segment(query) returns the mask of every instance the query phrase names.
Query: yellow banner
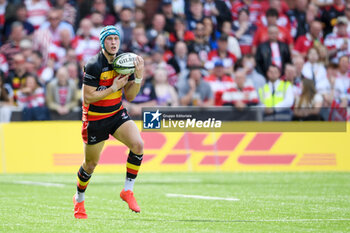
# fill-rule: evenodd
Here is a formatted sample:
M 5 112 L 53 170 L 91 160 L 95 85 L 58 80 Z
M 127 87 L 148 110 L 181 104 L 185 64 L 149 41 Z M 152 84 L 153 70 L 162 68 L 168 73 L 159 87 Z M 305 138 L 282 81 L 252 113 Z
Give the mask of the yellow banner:
M 204 172 L 211 171 L 350 171 L 350 148 L 346 146 L 350 139 L 350 135 L 347 130 L 343 132 L 285 132 L 281 133 L 255 132 L 218 133 L 194 132 L 141 132 L 145 145 L 144 152 L 144 158 L 141 168 L 141 172 L 171 172 L 200 171 Z M 83 144 L 81 136 L 81 122 L 13 122 L 8 124 L 0 124 L 0 173 L 72 173 L 76 172 L 83 160 Z M 105 144 L 96 172 L 125 172 L 126 161 L 128 153 L 128 148 L 111 137 Z M 136 123 L 141 127 L 141 122 Z M 279 123 L 288 125 L 289 123 Z

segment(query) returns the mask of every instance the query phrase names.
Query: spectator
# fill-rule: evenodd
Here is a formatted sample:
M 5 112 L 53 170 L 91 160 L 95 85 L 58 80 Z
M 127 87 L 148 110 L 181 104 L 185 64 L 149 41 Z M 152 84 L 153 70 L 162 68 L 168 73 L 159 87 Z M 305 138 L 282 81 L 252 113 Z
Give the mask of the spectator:
M 62 18 L 67 22 L 73 26 L 77 25 L 76 24 L 77 12 L 76 7 L 75 7 L 68 2 L 68 0 L 55 0 L 56 4 L 55 7 L 63 10 L 63 14 Z
M 170 33 L 169 38 L 169 42 L 174 46 L 176 42 L 180 41 L 184 41 L 185 43 L 189 44 L 194 41 L 195 37 L 194 33 L 192 31 L 186 30 L 186 25 L 185 20 L 178 18 L 176 18 L 175 21 L 174 32 Z
M 23 25 L 19 22 L 14 22 L 11 26 L 11 34 L 10 34 L 8 42 L 1 46 L 0 50 L 0 54 L 3 54 L 9 64 L 10 70 L 14 69 L 13 59 L 14 55 L 19 53 L 21 52 L 20 47 L 20 42 L 24 37 L 24 30 Z
M 144 26 L 141 24 L 134 26 L 133 30 L 131 43 L 128 50 L 132 51 L 137 54 L 144 53 L 150 53 L 151 51 L 151 49 L 149 45 Z
M 300 96 L 301 97 L 296 97 L 295 106 L 293 110 L 294 115 L 292 120 L 299 121 L 317 121 L 322 119 L 320 115 L 320 111 L 323 104 L 323 100 L 322 96 L 318 93 L 316 91 L 313 81 L 305 78 L 302 82 L 302 92 Z
M 350 35 L 350 22 L 349 24 L 350 20 L 350 3 L 349 0 L 346 4 L 345 11 L 345 15 L 347 19 L 348 24 L 347 29 L 348 34 Z M 335 27 L 334 30 L 336 29 Z
M 234 84 L 234 81 L 231 76 L 225 74 L 225 70 L 224 65 L 222 60 L 216 60 L 215 63 L 215 67 L 210 75 L 204 79 L 207 83 L 208 82 L 214 95 L 215 105 L 217 106 L 221 106 L 223 105 L 223 101 L 222 97 L 223 93 L 229 89 L 233 88 Z
M 256 0 L 237 0 L 239 1 L 234 1 L 234 3 L 232 5 L 231 10 L 233 22 L 239 20 L 239 16 L 240 12 L 244 9 L 251 13 L 248 14 L 249 18 L 249 22 L 252 24 L 256 23 L 262 12 L 262 10 L 260 2 Z
M 332 32 L 332 28 L 335 26 L 336 20 L 339 16 L 344 16 L 345 9 L 345 5 L 343 0 L 333 0 L 333 5 L 323 8 L 321 19 L 322 23 L 325 25 L 324 30 L 324 32 L 325 36 Z
M 330 85 L 327 79 L 327 73 L 324 65 L 319 62 L 319 56 L 318 52 L 315 48 L 311 48 L 308 53 L 308 60 L 304 65 L 302 70 L 302 74 L 304 78 L 311 79 L 313 82 L 315 86 L 317 92 L 321 94 L 324 94 L 330 91 Z
M 222 24 L 221 33 L 228 35 L 228 39 L 227 44 L 228 42 L 228 51 L 234 55 L 238 59 L 240 59 L 242 56 L 241 50 L 237 39 L 235 37 L 232 30 L 232 25 L 230 21 L 224 21 Z
M 266 26 L 263 24 L 258 27 L 258 29 L 255 34 L 253 41 L 253 46 L 252 50 L 254 54 L 256 51 L 257 46 L 259 46 L 259 44 L 263 43 L 269 40 L 269 27 L 272 26 L 276 26 L 278 30 L 277 33 L 277 37 L 278 41 L 285 43 L 289 46 L 290 50 L 292 50 L 293 46 L 293 39 L 291 36 L 289 31 L 283 27 L 278 25 L 277 23 L 278 17 L 279 15 L 277 10 L 272 8 L 271 8 L 267 10 L 266 15 Z
M 17 92 L 21 87 L 21 86 L 25 84 L 25 78 L 26 70 L 25 63 L 26 61 L 23 55 L 24 54 L 19 53 L 13 56 L 13 64 L 14 68 L 10 71 L 6 80 L 6 83 L 10 84 L 12 89 L 14 93 L 14 100 L 16 104 L 17 102 Z
M 327 45 L 329 55 L 331 59 L 334 63 L 337 63 L 339 58 L 340 57 L 344 55 L 350 56 L 350 36 L 347 32 L 347 28 L 348 24 L 347 18 L 343 16 L 337 18 L 337 22 L 336 25 L 337 29 L 337 33 L 332 33 L 327 35 L 324 43 L 326 47 Z
M 211 71 L 214 67 L 214 65 L 217 60 L 221 60 L 225 69 L 225 73 L 230 74 L 233 72 L 233 68 L 235 63 L 237 60 L 236 56 L 228 51 L 228 44 L 227 39 L 228 41 L 228 36 L 224 34 L 222 34 L 218 40 L 218 49 L 216 50 L 211 51 L 208 55 L 208 60 L 205 64 L 205 68 Z
M 0 53 L 0 71 L 6 74 L 7 74 L 9 70 L 9 66 L 5 56 L 4 55 Z
M 291 35 L 294 39 L 298 38 L 298 37 L 306 34 L 308 30 L 308 27 L 306 17 L 306 12 L 308 4 L 308 0 L 296 0 L 295 8 L 287 12 L 288 17 L 291 25 Z
M 11 119 L 11 113 L 12 115 L 11 107 L 13 104 L 13 96 L 11 95 L 11 91 L 5 83 L 5 77 L 3 72 L 0 72 L 0 123 L 3 122 L 9 122 Z
M 169 33 L 176 33 L 176 28 L 174 28 L 175 24 L 175 15 L 172 8 L 172 1 L 170 0 L 162 0 L 161 3 L 162 1 L 160 8 L 160 13 L 164 15 L 166 21 L 164 29 L 166 31 Z M 186 29 L 186 24 L 185 27 Z
M 238 40 L 240 47 L 241 51 L 243 55 L 252 53 L 253 38 L 257 29 L 256 26 L 249 21 L 249 11 L 244 8 L 243 8 L 239 11 L 238 16 L 238 20 L 234 21 L 233 24 L 233 28 L 234 34 Z
M 230 88 L 223 92 L 222 97 L 223 106 L 224 105 L 229 105 L 234 106 L 239 109 L 243 109 L 249 106 L 257 105 L 259 101 L 257 92 L 254 87 L 252 82 L 250 80 L 246 79 L 246 74 L 244 70 L 242 69 L 238 69 L 235 73 L 235 81 L 232 88 Z
M 203 3 L 199 0 L 190 0 L 190 11 L 186 18 L 188 23 L 187 28 L 192 31 L 193 30 L 196 28 L 198 22 L 202 22 L 204 17 L 203 10 Z
M 116 19 L 111 13 L 109 8 L 108 8 L 105 0 L 95 0 L 93 1 L 92 12 L 96 11 L 100 13 L 103 17 L 103 24 L 104 26 L 111 25 L 115 25 L 116 21 Z
M 132 35 L 133 29 L 135 26 L 135 24 L 133 20 L 134 16 L 134 15 L 133 11 L 129 8 L 123 8 L 120 13 L 120 22 L 119 22 L 115 25 L 118 29 L 120 33 L 120 37 L 122 38 L 121 43 L 121 47 L 120 47 L 122 51 L 125 51 L 131 42 L 132 40 Z
M 80 119 L 75 112 L 73 112 L 74 108 L 78 107 L 78 101 L 79 101 L 77 93 L 77 86 L 73 80 L 69 78 L 69 76 L 67 68 L 63 66 L 57 70 L 56 77 L 47 85 L 46 90 L 46 102 L 48 107 L 50 111 L 50 116 L 52 120 L 65 120 Z
M 146 34 L 150 44 L 152 45 L 150 46 L 154 46 L 155 38 L 160 34 L 162 34 L 166 36 L 167 34 L 164 29 L 165 25 L 165 16 L 161 14 L 157 13 L 159 14 L 155 14 L 152 21 L 152 25 L 150 29 L 148 29 Z
M 26 6 L 28 14 L 28 20 L 37 30 L 44 22 L 45 24 L 47 14 L 48 14 L 51 8 L 51 4 L 46 0 L 25 0 L 24 3 Z
M 93 11 L 89 17 L 93 25 L 92 32 L 91 31 L 92 36 L 99 38 L 99 35 L 101 31 L 104 26 L 103 25 L 103 16 L 100 12 L 96 11 Z
M 25 35 L 31 35 L 34 31 L 34 26 L 28 21 L 27 14 L 27 10 L 25 5 L 23 4 L 19 4 L 21 5 L 16 6 L 16 16 L 11 19 L 6 20 L 6 22 L 4 28 L 5 38 L 8 38 L 11 33 L 11 27 L 12 23 L 17 21 L 18 22 L 22 23 L 22 25 L 25 31 Z
M 54 74 L 54 72 L 53 67 L 47 66 L 43 63 L 44 60 L 41 53 L 38 51 L 34 51 L 29 59 L 29 60 L 33 65 L 33 70 L 27 70 L 27 72 L 34 74 L 38 77 L 38 80 L 41 85 L 44 86 L 53 78 Z
M 45 106 L 45 101 L 44 88 L 40 87 L 37 79 L 34 75 L 29 74 L 25 76 L 25 84 L 18 92 L 18 106 L 22 108 L 22 120 L 24 121 L 47 120 L 49 120 L 48 110 Z
M 21 40 L 19 45 L 21 50 L 21 52 L 24 56 L 26 60 L 30 59 L 30 58 L 33 53 L 33 45 L 31 40 L 27 39 L 22 39 L 24 40 Z
M 134 15 L 134 19 L 135 25 L 144 24 L 145 24 L 145 20 L 146 16 L 145 11 L 143 7 L 136 7 L 135 10 Z
M 190 43 L 189 47 L 189 51 L 192 52 L 198 53 L 200 58 L 203 63 L 207 61 L 208 57 L 208 55 L 211 50 L 209 42 L 205 36 L 205 31 L 204 24 L 201 22 L 200 22 L 196 24 L 196 28 L 194 32 L 195 36 L 195 39 L 193 43 Z
M 154 74 L 154 85 L 155 91 L 157 98 L 157 105 L 160 106 L 177 106 L 179 105 L 177 92 L 176 92 L 174 87 L 170 85 L 167 79 L 167 70 L 161 67 L 158 67 Z
M 299 55 L 295 55 L 292 60 L 293 66 L 294 64 L 296 71 L 295 69 L 296 73 L 296 79 L 299 79 L 301 81 L 303 79 L 302 70 L 305 63 L 305 62 L 303 57 Z
M 287 63 L 285 67 L 285 81 L 287 81 L 291 83 L 293 91 L 294 96 L 296 97 L 300 96 L 302 92 L 301 83 L 302 81 L 300 77 L 297 77 L 297 70 L 295 66 L 293 64 Z
M 203 9 L 205 18 L 206 17 L 210 17 L 213 23 L 217 28 L 221 28 L 224 21 L 231 21 L 232 19 L 230 13 L 230 11 L 224 1 L 216 0 L 205 0 L 204 2 Z
M 310 26 L 310 32 L 309 32 L 305 34 L 307 35 L 299 36 L 295 42 L 294 50 L 298 52 L 300 54 L 305 58 L 307 53 L 311 47 L 314 47 L 314 45 L 323 44 L 322 31 L 322 24 L 318 21 L 312 21 L 311 25 Z
M 204 32 L 205 36 L 207 39 L 210 45 L 210 47 L 212 50 L 217 49 L 217 41 L 216 32 L 216 28 L 211 18 L 207 17 L 204 17 L 203 20 L 204 28 Z
M 188 51 L 185 43 L 181 41 L 180 41 L 175 44 L 175 52 L 174 57 L 169 60 L 168 63 L 169 64 L 174 68 L 177 74 L 178 74 L 182 72 L 186 69 L 187 59 Z
M 294 97 L 292 88 L 291 84 L 287 81 L 280 80 L 281 72 L 279 68 L 275 65 L 270 65 L 267 70 L 268 81 L 263 87 L 259 89 L 259 93 L 260 101 L 265 108 L 264 111 L 264 120 L 277 120 L 282 121 L 291 120 L 292 115 L 290 109 L 294 102 Z
M 146 0 L 115 0 L 113 1 L 114 7 L 114 9 L 117 14 L 119 14 L 122 10 L 124 8 L 129 8 L 133 10 L 136 8 L 134 7 L 142 7 L 144 5 L 145 1 Z
M 348 56 L 342 56 L 339 60 L 339 65 L 337 75 L 336 75 L 334 87 L 336 96 L 343 100 L 341 101 L 347 104 L 344 104 L 344 106 L 350 106 L 350 78 L 349 65 L 350 65 Z
M 260 44 L 257 50 L 255 58 L 256 59 L 257 67 L 256 67 L 258 72 L 263 75 L 266 73 L 271 64 L 276 65 L 283 73 L 285 64 L 291 62 L 291 58 L 288 46 L 287 44 L 278 40 L 278 27 L 271 25 L 268 30 L 269 41 Z
M 208 107 L 213 106 L 214 102 L 213 93 L 211 89 L 209 84 L 203 80 L 201 72 L 202 71 L 198 68 L 194 68 L 190 70 L 189 76 L 186 82 L 181 83 L 181 86 L 179 86 L 179 96 L 181 105 L 186 106 L 193 106 Z
M 91 19 L 85 18 L 80 21 L 80 25 L 78 30 L 77 33 L 78 34 L 74 39 L 72 43 L 72 46 L 75 50 L 76 56 L 77 54 L 78 61 L 83 61 L 84 64 L 93 56 L 97 54 L 100 48 L 100 45 L 99 38 L 93 35 L 92 31 L 93 25 L 91 21 Z
M 264 75 L 263 77 L 260 73 L 259 74 L 255 68 L 256 67 L 256 63 L 253 55 L 245 55 L 243 58 L 242 63 L 243 61 L 243 67 L 246 73 L 246 79 L 253 83 L 255 90 L 258 92 L 259 89 L 265 85 L 266 81 Z
M 167 72 L 168 76 L 168 81 L 170 85 L 175 86 L 175 85 L 177 82 L 178 77 L 175 69 L 169 64 L 167 64 L 163 58 L 164 54 L 164 51 L 160 49 L 157 49 L 152 51 L 152 58 L 155 65 L 155 66 L 160 67 L 166 67 Z

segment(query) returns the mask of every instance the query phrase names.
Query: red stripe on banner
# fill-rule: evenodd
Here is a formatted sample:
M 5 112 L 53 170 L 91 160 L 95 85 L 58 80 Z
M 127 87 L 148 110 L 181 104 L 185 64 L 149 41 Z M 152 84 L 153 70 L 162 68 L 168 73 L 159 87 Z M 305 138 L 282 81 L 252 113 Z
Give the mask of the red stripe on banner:
M 186 155 L 174 154 L 170 154 L 172 155 L 167 155 L 162 162 L 162 164 L 182 164 L 186 163 L 186 162 L 188 158 L 188 156 Z
M 137 175 L 138 173 L 138 171 L 130 168 L 127 168 L 127 172 L 132 174 Z
M 238 158 L 238 162 L 242 164 L 251 165 L 287 165 L 291 164 L 296 156 L 295 154 L 287 154 L 285 155 L 255 155 L 257 156 L 251 155 L 242 155 Z
M 94 103 L 91 105 L 100 106 L 112 106 L 120 103 L 120 102 L 122 98 L 123 97 L 120 97 L 116 99 L 111 99 L 101 100 Z
M 206 156 L 201 160 L 200 164 L 203 165 L 221 165 L 226 161 L 229 156 L 225 155 L 226 156 Z
M 110 145 L 105 147 L 105 148 L 102 152 L 100 159 L 99 164 L 126 164 L 128 155 L 129 153 L 129 149 L 125 146 L 116 146 Z M 143 164 L 148 162 L 157 156 L 154 154 L 148 154 L 143 156 L 142 164 L 143 162 Z
M 281 135 L 281 133 L 257 133 L 250 143 L 249 144 L 245 149 L 247 151 L 257 151 L 255 150 L 269 151 L 279 138 Z

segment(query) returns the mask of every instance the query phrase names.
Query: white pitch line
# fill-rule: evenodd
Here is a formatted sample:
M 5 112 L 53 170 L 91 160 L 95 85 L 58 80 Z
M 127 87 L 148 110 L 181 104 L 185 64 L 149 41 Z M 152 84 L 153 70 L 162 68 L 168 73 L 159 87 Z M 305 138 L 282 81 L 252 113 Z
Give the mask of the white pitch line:
M 214 200 L 218 200 L 235 201 L 239 201 L 239 199 L 235 198 L 231 198 L 215 197 L 207 196 L 193 195 L 177 194 L 173 194 L 169 193 L 165 195 L 168 197 L 175 197 L 192 198 L 197 199 Z
M 19 184 L 30 185 L 44 186 L 47 187 L 62 187 L 66 186 L 64 184 L 56 183 L 43 182 L 27 181 L 14 181 L 13 183 Z

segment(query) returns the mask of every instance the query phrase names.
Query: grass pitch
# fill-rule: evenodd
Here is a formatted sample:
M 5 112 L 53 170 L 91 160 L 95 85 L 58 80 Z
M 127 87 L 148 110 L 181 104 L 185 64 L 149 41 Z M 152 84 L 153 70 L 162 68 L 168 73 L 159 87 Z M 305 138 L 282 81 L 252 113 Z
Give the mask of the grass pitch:
M 0 175 L 0 232 L 170 232 L 323 232 L 350 232 L 350 173 L 321 172 L 311 173 L 165 173 L 146 174 L 141 172 L 135 185 L 135 195 L 141 208 L 141 214 L 133 213 L 127 208 L 127 204 L 119 199 L 119 193 L 123 187 L 124 179 L 124 174 L 94 174 L 87 190 L 85 206 L 89 217 L 87 220 L 76 220 L 73 216 L 72 196 L 75 192 L 76 174 L 66 175 L 54 175 L 50 174 L 34 175 Z M 217 200 L 212 200 L 182 197 L 170 197 L 166 194 L 194 195 L 227 198 L 237 198 L 239 201 Z

